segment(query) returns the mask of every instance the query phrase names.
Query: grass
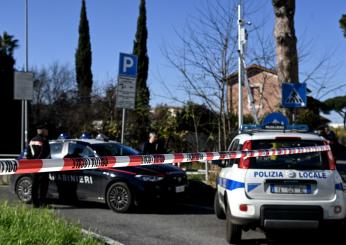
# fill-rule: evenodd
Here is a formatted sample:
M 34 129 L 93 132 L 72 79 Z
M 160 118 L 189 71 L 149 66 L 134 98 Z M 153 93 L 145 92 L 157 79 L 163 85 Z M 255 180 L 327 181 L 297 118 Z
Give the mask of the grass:
M 346 142 L 346 130 L 342 128 L 332 128 L 332 130 L 336 133 L 339 143 L 344 144 L 345 146 Z
M 180 167 L 183 168 L 190 170 L 194 170 L 205 169 L 205 163 L 203 162 L 185 162 L 187 163 L 182 163 L 181 162 Z
M 6 202 L 4 203 L 0 203 L 0 245 L 9 245 L 16 244 L 27 245 L 32 244 L 43 245 L 68 245 L 72 244 L 79 245 L 85 244 L 89 245 L 100 244 L 105 244 L 96 240 L 90 236 L 86 236 L 81 233 L 81 229 L 77 225 L 73 225 L 62 219 L 56 217 L 52 210 L 41 208 L 43 209 L 35 209 L 29 208 L 23 205 L 17 206 L 11 206 Z
M 195 174 L 193 175 L 186 175 L 188 176 L 188 180 L 203 181 L 205 180 L 205 174 Z

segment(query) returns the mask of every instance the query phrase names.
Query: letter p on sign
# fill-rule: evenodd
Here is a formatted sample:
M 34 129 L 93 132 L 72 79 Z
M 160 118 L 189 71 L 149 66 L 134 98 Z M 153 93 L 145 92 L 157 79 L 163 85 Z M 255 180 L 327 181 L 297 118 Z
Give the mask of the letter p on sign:
M 119 75 L 121 76 L 125 76 L 136 77 L 137 75 L 137 67 L 138 59 L 136 55 L 121 53 L 120 52 L 119 61 Z

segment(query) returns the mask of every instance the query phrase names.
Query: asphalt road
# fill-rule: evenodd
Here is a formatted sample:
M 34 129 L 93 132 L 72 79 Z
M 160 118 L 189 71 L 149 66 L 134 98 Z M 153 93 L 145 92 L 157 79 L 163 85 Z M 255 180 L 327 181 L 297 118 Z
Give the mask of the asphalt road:
M 212 195 L 212 190 L 208 190 L 201 192 L 200 188 L 205 188 L 204 186 L 196 185 L 196 193 L 192 193 L 188 198 L 186 202 L 181 202 L 177 204 L 171 204 L 167 203 L 158 205 L 143 207 L 128 214 L 118 214 L 111 211 L 104 205 L 92 203 L 80 203 L 76 205 L 70 205 L 58 203 L 54 203 L 49 206 L 56 210 L 57 214 L 71 221 L 81 224 L 83 228 L 111 238 L 126 245 L 136 245 L 177 244 L 182 245 L 189 244 L 208 245 L 206 244 L 220 245 L 227 244 L 225 240 L 225 221 L 216 219 L 213 211 L 209 196 Z M 318 233 L 291 233 L 290 232 L 283 234 L 275 234 L 280 240 L 272 243 L 281 244 L 300 244 L 303 242 L 301 237 L 304 236 L 310 244 L 320 244 L 318 239 L 311 240 L 317 237 Z M 243 244 L 269 244 L 262 231 L 249 231 L 243 233 Z M 7 200 L 15 204 L 17 199 L 6 186 L 0 186 L 0 201 Z M 333 244 L 344 244 L 343 242 L 339 243 L 334 242 Z M 198 192 L 199 196 L 195 196 Z
M 76 205 L 71 205 L 56 203 L 49 205 L 54 208 L 59 215 L 74 222 L 81 224 L 83 228 L 111 238 L 126 245 L 182 244 L 198 244 L 202 245 L 213 244 L 227 244 L 225 240 L 225 221 L 216 219 L 211 203 L 205 198 L 199 198 L 191 195 L 186 203 L 180 202 L 176 204 L 167 203 L 163 203 L 152 206 L 150 205 L 140 208 L 135 209 L 132 213 L 124 214 L 119 214 L 111 211 L 105 205 L 92 203 L 79 203 Z M 264 241 L 264 235 L 260 232 L 245 232 L 245 239 L 252 244 L 259 244 Z M 0 186 L 0 201 L 7 200 L 16 204 L 16 198 L 6 186 Z M 207 196 L 212 195 L 211 190 L 206 190 L 203 194 Z M 198 186 L 195 188 L 202 188 L 205 186 Z

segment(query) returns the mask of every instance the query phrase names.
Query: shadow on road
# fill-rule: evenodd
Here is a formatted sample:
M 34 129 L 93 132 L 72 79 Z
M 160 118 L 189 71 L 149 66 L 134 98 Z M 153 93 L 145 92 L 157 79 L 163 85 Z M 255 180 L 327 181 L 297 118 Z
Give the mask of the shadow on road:
M 187 193 L 186 200 L 184 200 L 188 203 L 201 205 L 213 208 L 213 204 L 215 192 L 216 190 L 215 188 L 200 181 L 196 181 L 192 180 L 190 181 L 189 182 L 189 187 Z
M 242 240 L 240 244 L 241 245 L 251 245 L 268 244 L 267 240 L 265 239 L 249 239 L 245 240 Z
M 214 214 L 213 203 L 215 191 L 215 188 L 200 181 L 191 180 L 185 196 L 181 198 L 173 200 L 163 200 L 152 202 L 148 202 L 143 205 L 137 207 L 132 211 L 135 213 L 163 214 L 167 215 L 172 214 L 172 215 L 179 214 L 177 215 L 185 214 L 183 215 L 206 214 Z
M 342 231 L 345 228 L 340 227 L 328 229 L 308 230 L 294 230 L 278 231 L 267 233 L 268 242 L 266 243 L 275 245 L 284 244 L 324 244 L 345 244 Z
M 215 190 L 214 188 L 202 182 L 198 181 L 190 181 L 189 186 L 187 192 L 185 196 L 177 199 L 151 200 L 147 200 L 144 202 L 140 203 L 140 205 L 133 207 L 130 213 L 141 214 L 155 214 L 176 215 L 213 214 L 214 212 L 213 205 L 213 201 Z M 88 202 L 81 201 L 75 202 L 71 202 L 55 199 L 49 200 L 49 204 L 55 204 L 52 208 L 59 209 L 108 209 L 107 204 Z

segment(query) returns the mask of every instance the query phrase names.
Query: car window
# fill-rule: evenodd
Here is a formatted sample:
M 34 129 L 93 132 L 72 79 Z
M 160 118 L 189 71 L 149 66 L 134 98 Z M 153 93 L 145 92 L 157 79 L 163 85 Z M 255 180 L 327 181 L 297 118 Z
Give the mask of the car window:
M 91 146 L 96 152 L 99 156 L 119 156 L 120 154 L 120 150 L 117 144 L 109 143 L 102 143 L 98 144 L 94 144 Z
M 74 143 L 70 143 L 68 149 L 68 157 L 94 157 L 95 155 L 93 151 L 87 145 Z
M 231 144 L 229 148 L 229 151 L 236 151 L 238 147 L 239 143 L 239 139 L 235 139 Z
M 57 142 L 53 143 L 50 143 L 50 147 L 51 157 L 54 158 L 60 154 L 62 153 L 63 145 L 63 143 L 61 142 Z
M 328 170 L 329 168 L 328 157 L 326 152 L 311 152 L 313 153 L 296 154 L 277 156 L 265 156 L 255 157 L 251 158 L 250 163 L 250 168 L 261 169 L 286 169 L 309 170 Z M 323 141 L 296 140 L 282 139 L 284 140 L 256 140 L 252 141 L 252 150 L 265 149 L 271 149 L 303 147 L 312 146 L 323 145 Z
M 235 139 L 231 144 L 229 147 L 228 151 L 238 151 L 239 149 L 239 139 Z M 233 164 L 237 164 L 239 161 L 239 159 L 231 159 L 229 160 L 225 160 L 225 165 L 228 167 L 232 166 Z
M 138 155 L 139 153 L 139 152 L 132 148 L 124 145 L 120 145 L 121 150 L 120 148 L 121 153 L 120 151 L 121 155 L 127 156 L 125 155 Z
M 132 155 L 137 155 L 138 153 L 137 151 L 129 147 L 116 143 L 101 143 L 97 144 L 94 144 L 91 146 L 96 152 L 99 156 L 113 156 Z

